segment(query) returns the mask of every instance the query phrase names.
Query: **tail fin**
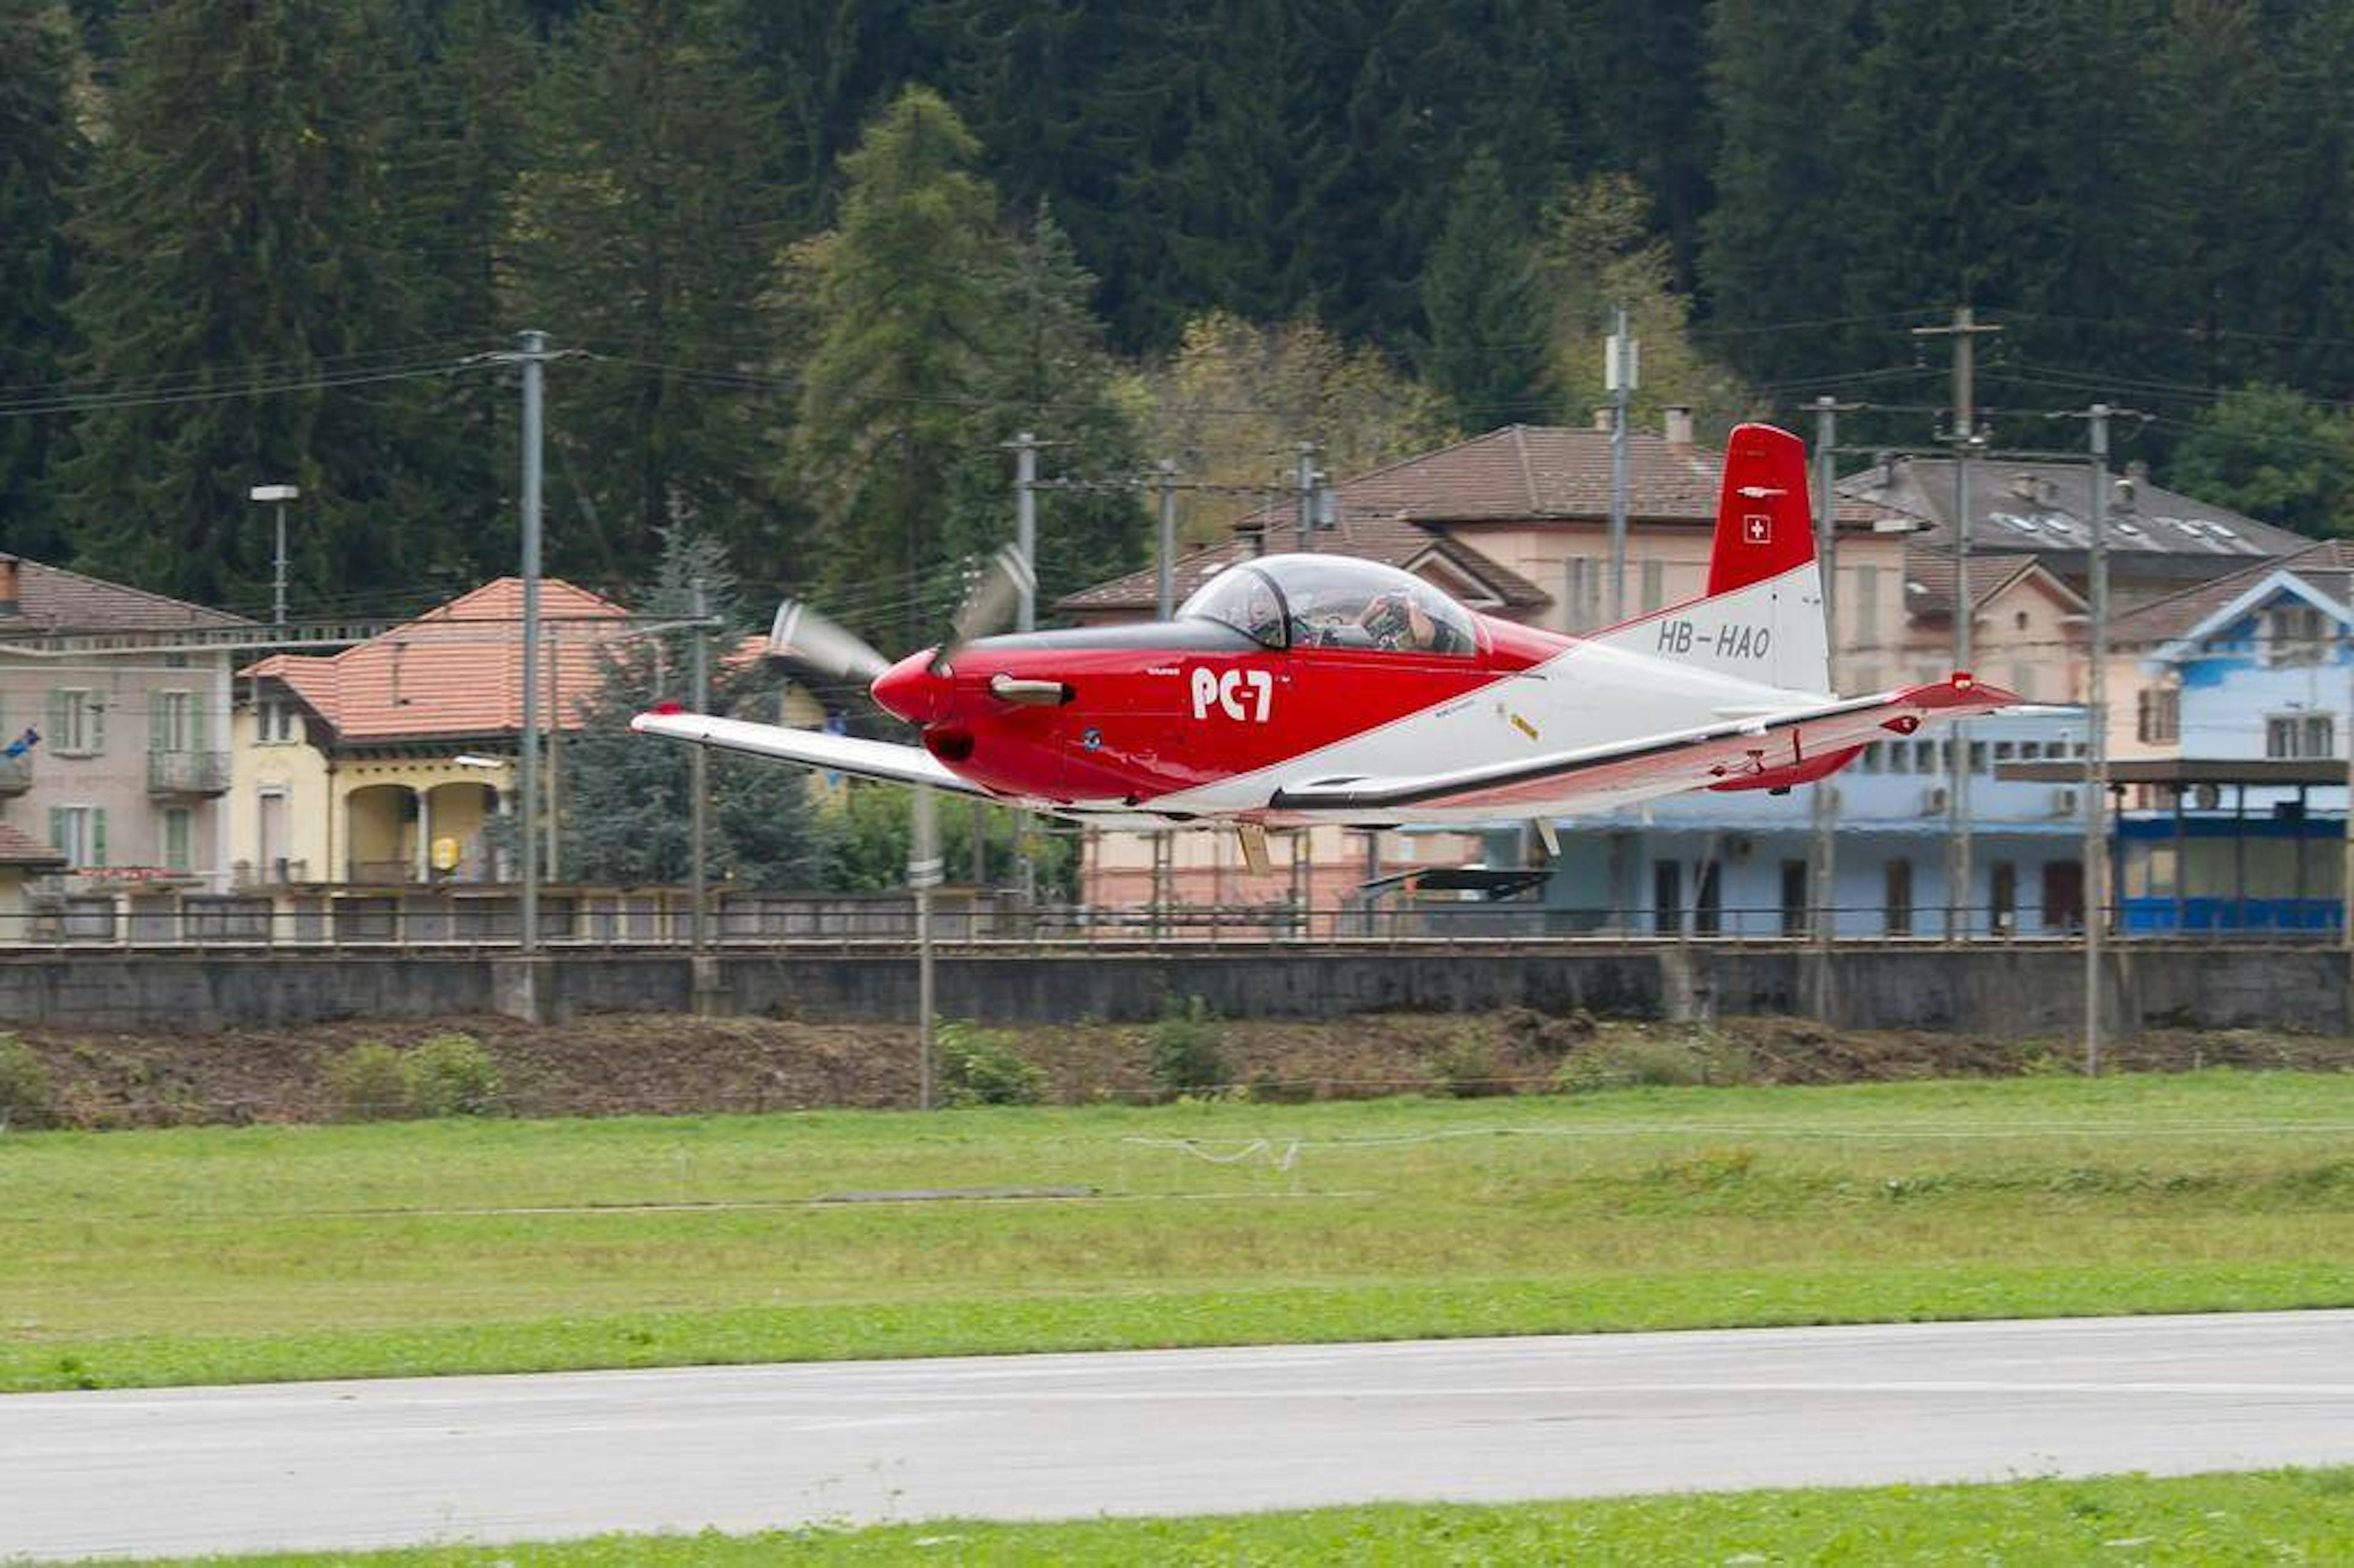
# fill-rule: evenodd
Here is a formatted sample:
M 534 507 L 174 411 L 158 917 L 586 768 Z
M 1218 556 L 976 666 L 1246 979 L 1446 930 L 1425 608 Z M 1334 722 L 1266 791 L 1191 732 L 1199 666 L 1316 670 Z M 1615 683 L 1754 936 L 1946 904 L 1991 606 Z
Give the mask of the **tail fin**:
M 1595 639 L 1658 658 L 1774 686 L 1813 693 L 1829 691 L 1829 636 L 1809 503 L 1804 444 L 1797 437 L 1771 426 L 1751 423 L 1736 427 L 1728 439 L 1715 531 L 1703 597 L 1601 633 Z

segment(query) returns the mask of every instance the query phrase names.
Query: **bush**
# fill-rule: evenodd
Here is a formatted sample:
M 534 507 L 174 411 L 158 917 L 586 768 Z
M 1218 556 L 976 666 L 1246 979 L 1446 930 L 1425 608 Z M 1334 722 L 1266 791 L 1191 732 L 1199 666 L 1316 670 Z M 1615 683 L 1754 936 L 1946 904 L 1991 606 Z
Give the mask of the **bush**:
M 1036 1104 L 1044 1096 L 1044 1074 L 1013 1049 L 1010 1033 L 953 1020 L 942 1022 L 936 1034 L 935 1048 L 941 1101 L 953 1108 L 981 1105 Z
M 400 1065 L 408 1107 L 413 1115 L 425 1118 L 493 1115 L 501 1110 L 504 1087 L 499 1069 L 481 1043 L 470 1034 L 452 1033 L 432 1037 L 408 1053 Z
M 398 1118 L 408 1114 L 407 1085 L 401 1054 L 388 1044 L 370 1043 L 357 1045 L 329 1059 L 324 1074 L 334 1115 L 341 1120 L 360 1121 Z
M 1215 1087 L 1227 1082 L 1224 1032 L 1215 1014 L 1200 997 L 1171 998 L 1162 1017 L 1149 1027 L 1149 1071 L 1161 1095 L 1171 1098 Z
M 55 1086 L 48 1068 L 23 1042 L 12 1034 L 0 1034 L 0 1129 L 30 1129 L 57 1125 L 57 1100 Z
M 1426 1063 L 1443 1092 L 1456 1097 L 1477 1097 L 1511 1094 L 1514 1089 L 1499 1061 L 1497 1047 L 1486 1033 L 1476 1026 L 1465 1023 L 1451 1030 L 1445 1042 Z
M 1596 1044 L 1572 1052 L 1553 1075 L 1554 1088 L 1564 1093 L 1579 1093 L 1629 1086 L 1675 1086 L 1736 1084 L 1749 1080 L 1754 1065 L 1739 1044 L 1701 1031 L 1670 1038 L 1638 1037 Z

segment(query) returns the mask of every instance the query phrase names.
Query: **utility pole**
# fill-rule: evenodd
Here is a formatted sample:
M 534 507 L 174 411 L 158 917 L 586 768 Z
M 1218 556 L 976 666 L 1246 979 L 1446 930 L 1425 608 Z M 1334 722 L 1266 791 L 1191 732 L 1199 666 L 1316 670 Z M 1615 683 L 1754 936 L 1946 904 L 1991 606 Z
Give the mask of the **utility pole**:
M 1975 340 L 1978 335 L 2001 332 L 2000 325 L 1977 323 L 1972 306 L 1957 305 L 1949 326 L 1913 328 L 1914 337 L 1949 336 L 1954 339 L 1953 381 L 1956 479 L 1954 525 L 1953 657 L 1955 673 L 1968 672 L 1972 655 L 1974 609 L 1968 569 L 1973 526 L 1970 459 L 1980 441 L 1975 420 Z M 1949 939 L 1967 934 L 1973 903 L 1973 881 L 1967 726 L 1958 722 L 1948 726 L 1948 841 L 1946 936 Z
M 915 902 L 914 914 L 918 960 L 919 1107 L 926 1111 L 935 1107 L 935 980 L 931 920 L 933 890 L 942 881 L 943 864 L 939 854 L 935 792 L 930 786 L 920 784 L 914 787 L 912 836 L 908 877 Z
M 1013 442 L 1016 452 L 1017 525 L 1016 550 L 1025 569 L 1020 595 L 1017 630 L 1025 633 L 1035 630 L 1035 586 L 1036 465 L 1038 443 L 1033 432 L 1023 429 Z
M 1631 394 L 1639 378 L 1639 345 L 1629 336 L 1628 311 L 1622 304 L 1615 311 L 1615 329 L 1608 340 L 1606 356 L 1606 389 L 1611 397 L 1612 423 L 1610 437 L 1612 484 L 1608 529 L 1609 551 L 1609 625 L 1625 620 L 1625 582 L 1628 537 L 1629 405 Z
M 1316 488 L 1319 476 L 1314 463 L 1318 450 L 1315 443 L 1303 440 L 1297 444 L 1298 458 L 1296 481 L 1298 493 L 1297 548 L 1301 553 L 1312 552 L 1314 546 L 1313 535 L 1316 521 Z
M 689 930 L 691 951 L 699 957 L 706 945 L 708 747 L 700 744 L 690 747 L 689 887 L 691 903 Z M 698 715 L 709 710 L 708 636 L 705 622 L 709 613 L 705 583 L 699 574 L 691 580 L 691 605 L 695 624 L 691 633 L 692 708 Z
M 1162 458 L 1156 465 L 1158 497 L 1158 526 L 1156 583 L 1157 620 L 1168 622 L 1174 615 L 1173 558 L 1175 551 L 1175 461 Z
M 517 781 L 521 818 L 518 838 L 520 849 L 519 945 L 525 956 L 535 954 L 538 947 L 539 843 L 539 652 L 543 482 L 545 332 L 522 332 L 522 383 L 521 567 L 523 584 L 522 663 L 523 690 Z
M 2086 698 L 2086 787 L 2083 882 L 2084 911 L 2084 1073 L 2097 1077 L 2101 1057 L 2103 975 L 2102 959 L 2108 863 L 2105 842 L 2107 784 L 2107 717 L 2105 664 L 2107 654 L 2107 595 L 2106 523 L 2109 405 L 2095 402 L 2088 411 L 2090 449 L 2092 456 L 2088 586 L 2090 618 Z
M 1837 399 L 1827 394 L 1816 399 L 1815 490 L 1817 547 L 1824 621 L 1832 633 L 1832 653 L 1829 676 L 1833 692 L 1840 690 L 1836 609 L 1836 468 L 1835 454 Z M 1812 876 L 1816 911 L 1813 936 L 1818 945 L 1829 947 L 1835 938 L 1838 910 L 1835 899 L 1837 796 L 1834 786 L 1827 779 L 1816 785 L 1813 793 L 1814 834 Z

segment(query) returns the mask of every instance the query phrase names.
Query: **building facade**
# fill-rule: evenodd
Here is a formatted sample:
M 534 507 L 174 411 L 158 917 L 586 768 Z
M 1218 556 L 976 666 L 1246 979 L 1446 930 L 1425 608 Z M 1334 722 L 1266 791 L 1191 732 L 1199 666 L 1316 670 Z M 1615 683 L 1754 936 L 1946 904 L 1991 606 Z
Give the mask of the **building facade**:
M 228 880 L 231 675 L 239 647 L 258 629 L 241 618 L 12 556 L 0 555 L 0 733 L 16 753 L 0 758 L 0 821 L 33 845 L 58 855 L 49 890 L 32 895 L 30 915 L 75 895 L 128 886 L 217 890 Z

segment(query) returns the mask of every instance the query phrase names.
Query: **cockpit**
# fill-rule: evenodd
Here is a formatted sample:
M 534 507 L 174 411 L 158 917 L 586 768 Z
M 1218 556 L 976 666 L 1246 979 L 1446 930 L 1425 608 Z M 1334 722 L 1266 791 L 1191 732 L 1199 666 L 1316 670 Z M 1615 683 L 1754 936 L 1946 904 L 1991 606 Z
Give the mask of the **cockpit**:
M 1179 617 L 1212 620 L 1240 630 L 1262 645 L 1273 649 L 1321 647 L 1385 650 L 1469 658 L 1479 646 L 1471 613 L 1431 586 L 1398 568 L 1351 556 L 1301 554 L 1236 562 L 1220 570 L 1180 608 Z

